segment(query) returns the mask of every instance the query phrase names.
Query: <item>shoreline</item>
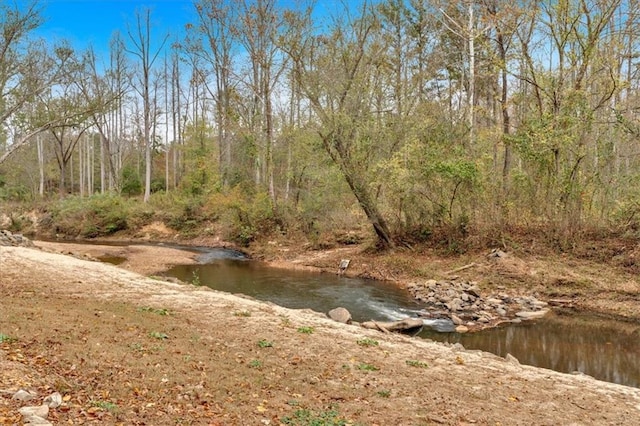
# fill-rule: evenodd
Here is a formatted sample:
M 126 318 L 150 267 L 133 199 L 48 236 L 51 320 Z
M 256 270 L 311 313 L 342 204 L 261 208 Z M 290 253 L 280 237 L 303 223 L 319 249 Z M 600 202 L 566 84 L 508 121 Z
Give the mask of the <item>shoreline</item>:
M 63 404 L 50 410 L 48 419 L 60 425 L 74 419 L 105 424 L 175 424 L 182 419 L 232 425 L 278 423 L 302 409 L 319 417 L 330 410 L 349 424 L 495 424 L 508 419 L 513 424 L 620 424 L 640 421 L 640 389 L 599 381 L 583 375 L 564 374 L 520 364 L 516 359 L 439 343 L 342 324 L 306 309 L 294 310 L 201 287 L 173 283 L 146 277 L 111 265 L 26 247 L 0 247 L 0 308 L 6 317 L 1 326 L 6 339 L 0 345 L 0 388 L 10 393 L 0 395 L 0 415 L 19 425 L 19 407 L 37 404 L 54 391 L 61 393 Z M 26 403 L 10 398 L 22 388 L 33 392 L 35 399 Z

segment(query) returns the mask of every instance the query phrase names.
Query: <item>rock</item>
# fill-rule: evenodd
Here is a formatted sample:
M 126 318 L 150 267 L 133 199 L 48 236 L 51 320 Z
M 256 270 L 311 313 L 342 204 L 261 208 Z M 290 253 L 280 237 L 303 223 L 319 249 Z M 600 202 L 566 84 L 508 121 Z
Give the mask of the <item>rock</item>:
M 463 303 L 461 299 L 456 298 L 445 304 L 445 306 L 451 311 L 457 311 L 461 310 L 462 306 Z
M 416 318 L 405 318 L 407 319 L 391 322 L 369 321 L 361 323 L 361 327 L 369 329 L 376 329 L 384 332 L 401 331 L 409 331 L 418 329 L 422 328 L 424 324 L 423 320 Z
M 41 425 L 52 424 L 46 420 L 49 412 L 49 407 L 46 405 L 41 405 L 39 406 L 29 406 L 23 407 L 19 409 L 20 414 L 23 416 L 25 424 L 36 424 Z
M 508 294 L 503 287 L 497 287 L 498 293 L 485 297 L 481 296 L 477 282 L 450 278 L 446 280 L 427 280 L 423 284 L 415 283 L 408 286 L 408 290 L 416 300 L 424 304 L 424 309 L 429 315 L 422 315 L 432 318 L 452 318 L 453 313 L 460 321 L 459 326 L 469 321 L 476 321 L 484 326 L 492 326 L 499 319 L 498 323 L 515 319 L 539 318 L 543 313 L 535 314 L 547 306 L 546 302 L 539 301 L 534 296 L 516 296 Z M 515 311 L 523 313 L 519 316 L 514 315 Z
M 431 280 L 427 280 L 424 284 L 424 287 L 428 289 L 432 290 L 436 288 L 438 283 L 437 282 L 436 280 L 430 279 Z
M 19 390 L 13 394 L 12 399 L 20 401 L 28 401 L 33 399 L 37 397 L 37 393 L 21 389 Z
M 518 359 L 512 355 L 508 353 L 507 354 L 505 357 L 505 360 L 510 363 L 516 365 L 520 365 L 520 363 Z
M 536 300 L 531 303 L 535 308 L 541 309 L 544 308 L 548 306 L 548 303 L 543 301 L 537 300 Z
M 452 349 L 455 351 L 466 351 L 465 347 L 460 343 L 456 343 L 452 345 Z
M 475 286 L 471 286 L 465 290 L 465 292 L 477 298 L 481 297 L 480 294 L 479 289 Z
M 49 422 L 47 419 L 37 416 L 33 416 L 29 418 L 28 422 L 25 423 L 25 425 L 30 425 L 49 426 L 53 426 L 53 423 Z
M 539 311 L 521 311 L 516 313 L 516 316 L 523 319 L 531 319 L 542 318 L 549 311 L 547 310 L 541 310 Z
M 455 332 L 460 333 L 466 333 L 470 330 L 469 329 L 467 326 L 463 325 L 459 325 L 455 327 Z
M 59 407 L 62 403 L 62 396 L 59 392 L 55 392 L 43 399 L 43 404 L 45 404 L 50 408 L 55 408 Z
M 464 322 L 461 318 L 454 314 L 451 314 L 450 317 L 451 320 L 456 326 L 464 324 Z
M 333 320 L 342 323 L 346 324 L 350 324 L 352 320 L 352 316 L 348 310 L 342 307 L 338 307 L 328 312 L 328 316 Z
M 502 258 L 507 257 L 507 253 L 501 250 L 497 249 L 493 249 L 489 255 L 486 257 L 491 258 Z
M 7 230 L 0 230 L 0 246 L 13 246 L 34 247 L 33 243 L 28 239 L 20 234 L 13 234 Z

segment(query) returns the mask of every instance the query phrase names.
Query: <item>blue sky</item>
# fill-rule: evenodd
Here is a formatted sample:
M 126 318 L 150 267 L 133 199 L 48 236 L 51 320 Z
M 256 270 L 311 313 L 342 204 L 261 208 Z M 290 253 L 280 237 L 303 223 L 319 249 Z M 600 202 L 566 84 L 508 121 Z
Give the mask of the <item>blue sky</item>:
M 110 40 L 114 31 L 119 30 L 126 42 L 128 38 L 126 35 L 127 25 L 135 28 L 135 10 L 147 7 L 151 8 L 152 36 L 162 38 L 166 32 L 170 32 L 170 40 L 177 38 L 183 31 L 185 24 L 195 21 L 195 12 L 193 8 L 193 0 L 148 0 L 144 1 L 128 0 L 40 0 L 45 22 L 36 33 L 50 41 L 68 40 L 77 49 L 84 49 L 91 45 L 99 55 L 108 53 Z M 316 15 L 325 15 L 332 10 L 343 10 L 344 3 L 359 4 L 361 0 L 322 0 L 318 0 L 315 7 Z M 279 4 L 291 7 L 300 2 L 295 0 L 280 0 Z M 21 3 L 26 3 L 30 0 L 17 0 Z
M 51 41 L 57 41 L 63 39 L 69 40 L 73 46 L 82 49 L 92 45 L 99 54 L 108 52 L 109 42 L 115 30 L 119 30 L 126 40 L 127 23 L 135 29 L 135 14 L 137 9 L 148 7 L 152 10 L 151 15 L 153 30 L 159 36 L 168 32 L 173 36 L 182 30 L 187 22 L 193 21 L 193 8 L 191 0 L 153 0 L 147 1 L 121 0 L 41 0 L 45 22 L 38 32 L 39 35 Z

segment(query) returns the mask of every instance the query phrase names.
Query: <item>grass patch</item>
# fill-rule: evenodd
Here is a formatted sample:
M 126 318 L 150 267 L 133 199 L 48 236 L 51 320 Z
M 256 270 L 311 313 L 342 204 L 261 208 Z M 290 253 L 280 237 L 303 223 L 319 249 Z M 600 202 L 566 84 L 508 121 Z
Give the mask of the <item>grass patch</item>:
M 150 332 L 149 335 L 151 337 L 160 340 L 165 340 L 169 338 L 170 337 L 166 334 L 161 332 L 153 331 L 155 332 Z
M 9 343 L 17 341 L 17 338 L 12 337 L 8 335 L 1 333 L 0 334 L 0 343 Z
M 199 271 L 193 271 L 192 275 L 191 284 L 195 286 L 202 286 L 202 283 L 199 275 Z
M 406 364 L 409 366 L 421 368 L 428 368 L 428 364 L 424 362 L 415 360 L 406 360 Z
M 317 413 L 307 409 L 297 409 L 292 415 L 283 417 L 281 420 L 282 424 L 286 425 L 305 426 L 344 426 L 349 424 L 347 420 L 340 417 L 339 413 L 335 406 L 331 406 L 327 410 Z
M 314 328 L 309 326 L 302 326 L 304 327 L 299 327 L 297 330 L 297 332 L 304 334 L 311 334 L 314 332 Z
M 377 367 L 371 364 L 365 363 L 361 363 L 357 366 L 358 370 L 367 371 L 378 371 L 379 369 L 379 367 Z
M 379 342 L 373 339 L 369 338 L 365 338 L 361 339 L 358 339 L 356 343 L 360 346 L 369 347 L 374 346 L 378 346 Z
M 262 339 L 258 341 L 257 345 L 261 348 L 273 347 L 273 342 L 269 341 L 265 339 Z
M 242 310 L 244 311 L 235 311 L 233 314 L 234 316 L 239 317 L 250 317 L 252 313 L 246 310 Z
M 150 307 L 140 307 L 139 309 L 138 307 L 138 312 L 147 312 L 159 315 L 164 316 L 170 315 L 170 311 L 167 309 L 163 308 L 159 309 Z
M 115 412 L 119 409 L 118 408 L 117 404 L 107 401 L 93 401 L 92 404 L 95 407 L 111 412 Z

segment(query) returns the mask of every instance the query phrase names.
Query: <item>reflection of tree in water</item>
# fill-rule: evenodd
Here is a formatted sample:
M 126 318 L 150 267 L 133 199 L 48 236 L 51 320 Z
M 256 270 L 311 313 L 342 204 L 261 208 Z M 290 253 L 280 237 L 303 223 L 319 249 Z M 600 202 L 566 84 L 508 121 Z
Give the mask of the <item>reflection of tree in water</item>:
M 630 324 L 586 316 L 560 315 L 552 315 L 535 323 L 527 323 L 469 334 L 454 334 L 428 337 L 435 339 L 461 343 L 468 349 L 480 349 L 504 356 L 508 353 L 514 356 L 522 363 L 569 373 L 577 371 L 605 381 L 640 387 L 640 362 L 637 355 L 640 351 L 640 342 L 637 336 L 637 326 Z

